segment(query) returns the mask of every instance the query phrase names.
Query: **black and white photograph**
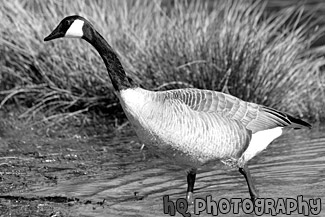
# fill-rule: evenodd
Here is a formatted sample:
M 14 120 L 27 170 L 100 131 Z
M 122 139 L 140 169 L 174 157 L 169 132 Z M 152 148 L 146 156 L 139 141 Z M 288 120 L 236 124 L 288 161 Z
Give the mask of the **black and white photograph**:
M 44 217 L 131 217 L 258 216 L 325 216 L 325 0 L 56 0 L 2 0 L 0 6 L 0 217 Z

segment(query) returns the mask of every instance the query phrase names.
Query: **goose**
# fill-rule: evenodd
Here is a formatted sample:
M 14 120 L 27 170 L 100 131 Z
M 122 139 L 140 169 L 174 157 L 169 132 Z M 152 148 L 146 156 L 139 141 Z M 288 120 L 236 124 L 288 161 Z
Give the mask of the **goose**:
M 187 185 L 186 198 L 188 202 L 193 203 L 193 193 L 197 169 L 204 166 L 220 162 L 235 168 L 243 175 L 246 181 L 251 200 L 255 200 L 259 195 L 253 183 L 249 169 L 247 165 L 248 161 L 265 149 L 270 143 L 281 135 L 284 128 L 311 128 L 310 124 L 283 112 L 258 104 L 244 101 L 232 95 L 216 91 L 191 88 L 162 91 L 150 91 L 129 80 L 116 53 L 103 37 L 99 34 L 88 20 L 78 15 L 72 15 L 64 18 L 58 25 L 43 41 L 48 41 L 59 38 L 81 38 L 91 44 L 99 53 L 106 67 L 115 92 L 128 119 L 135 131 L 140 141 L 147 146 L 149 151 L 153 151 L 159 155 L 187 169 Z

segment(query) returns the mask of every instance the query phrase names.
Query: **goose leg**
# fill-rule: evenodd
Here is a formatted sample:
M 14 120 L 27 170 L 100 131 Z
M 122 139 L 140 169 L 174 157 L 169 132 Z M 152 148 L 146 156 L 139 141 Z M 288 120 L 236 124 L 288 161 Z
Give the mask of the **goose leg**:
M 242 167 L 239 168 L 239 172 L 244 176 L 248 186 L 249 191 L 252 201 L 254 201 L 257 197 L 258 199 L 258 194 L 256 189 L 254 185 L 251 177 L 250 172 L 247 166 L 248 165 L 244 165 L 243 169 Z
M 189 204 L 193 204 L 193 194 L 195 181 L 196 177 L 196 173 L 197 169 L 193 168 L 189 170 L 187 174 L 187 190 L 186 197 L 187 201 Z

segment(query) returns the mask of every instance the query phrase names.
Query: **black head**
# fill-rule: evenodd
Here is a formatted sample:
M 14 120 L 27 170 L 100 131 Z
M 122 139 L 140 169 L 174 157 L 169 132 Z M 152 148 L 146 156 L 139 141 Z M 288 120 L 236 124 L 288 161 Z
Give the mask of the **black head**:
M 52 32 L 50 35 L 44 38 L 44 41 L 49 41 L 57 38 L 66 37 L 81 38 L 84 34 L 84 24 L 89 21 L 86 21 L 83 17 L 76 15 L 72 16 L 69 16 L 64 18 L 59 24 Z

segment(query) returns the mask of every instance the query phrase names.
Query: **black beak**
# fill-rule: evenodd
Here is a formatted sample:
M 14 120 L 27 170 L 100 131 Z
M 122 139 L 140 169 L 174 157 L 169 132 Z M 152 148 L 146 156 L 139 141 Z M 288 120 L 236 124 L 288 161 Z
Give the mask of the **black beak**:
M 64 34 L 66 34 L 59 30 L 61 29 L 60 25 L 55 29 L 53 30 L 51 34 L 44 38 L 44 41 L 49 41 L 57 38 L 64 37 Z

